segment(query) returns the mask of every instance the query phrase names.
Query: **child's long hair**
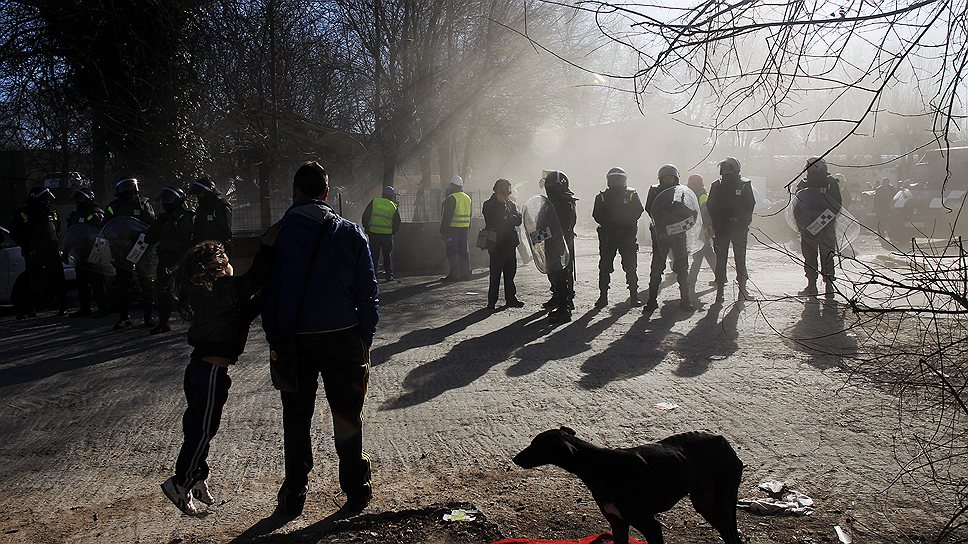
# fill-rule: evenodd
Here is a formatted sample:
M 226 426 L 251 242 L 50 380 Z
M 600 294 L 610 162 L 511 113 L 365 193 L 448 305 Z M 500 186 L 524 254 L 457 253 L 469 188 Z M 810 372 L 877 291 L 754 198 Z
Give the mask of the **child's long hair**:
M 191 320 L 194 314 L 191 297 L 196 287 L 203 287 L 208 290 L 212 290 L 215 279 L 223 275 L 229 263 L 223 244 L 213 241 L 204 241 L 192 247 L 182 259 L 172 274 L 172 295 L 176 303 L 176 307 L 183 319 Z

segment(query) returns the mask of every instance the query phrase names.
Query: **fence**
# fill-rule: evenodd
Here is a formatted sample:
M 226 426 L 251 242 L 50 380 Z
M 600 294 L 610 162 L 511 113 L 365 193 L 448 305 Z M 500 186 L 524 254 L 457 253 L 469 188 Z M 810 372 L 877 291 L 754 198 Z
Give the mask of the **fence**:
M 418 207 L 416 192 L 399 194 L 397 199 L 401 220 L 408 223 L 415 222 L 436 222 L 441 220 L 441 205 L 446 195 L 445 191 L 438 189 L 424 190 L 423 205 Z M 484 201 L 491 196 L 483 191 L 464 191 L 472 198 L 472 217 L 481 217 L 481 207 Z

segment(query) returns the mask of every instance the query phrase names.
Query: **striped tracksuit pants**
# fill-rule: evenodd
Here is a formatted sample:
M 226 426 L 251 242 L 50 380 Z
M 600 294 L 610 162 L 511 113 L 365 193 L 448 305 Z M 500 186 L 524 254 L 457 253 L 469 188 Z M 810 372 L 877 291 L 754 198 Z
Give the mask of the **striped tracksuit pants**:
M 218 431 L 223 408 L 226 402 L 231 382 L 226 368 L 193 358 L 185 369 L 184 388 L 188 405 L 183 417 L 183 425 L 184 441 L 177 459 L 175 469 L 176 481 L 187 487 L 192 487 L 195 483 L 207 479 L 209 472 L 207 461 L 210 442 Z

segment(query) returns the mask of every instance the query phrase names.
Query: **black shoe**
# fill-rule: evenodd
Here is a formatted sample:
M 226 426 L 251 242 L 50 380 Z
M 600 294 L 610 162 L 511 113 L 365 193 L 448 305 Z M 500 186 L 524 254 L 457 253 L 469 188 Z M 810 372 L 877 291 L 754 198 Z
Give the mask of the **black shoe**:
M 358 495 L 349 495 L 346 502 L 341 509 L 344 513 L 358 513 L 363 511 L 368 505 L 372 498 L 372 492 L 368 488 L 365 492 Z
M 16 317 L 17 320 L 25 320 L 28 318 L 27 314 L 17 314 Z
M 59 317 L 63 317 L 67 316 L 67 312 L 68 313 L 66 309 L 61 309 L 60 311 L 59 309 L 57 316 Z
M 520 308 L 524 307 L 524 303 L 521 301 L 517 299 L 506 300 L 506 306 L 513 308 Z
M 691 311 L 695 310 L 695 307 L 687 300 L 680 300 L 679 305 L 680 309 L 687 311 Z
M 552 297 L 552 298 L 542 304 L 542 308 L 547 309 L 551 308 L 555 306 L 557 302 L 556 298 Z
M 81 308 L 71 313 L 69 317 L 84 317 L 94 315 L 90 308 Z
M 566 323 L 571 321 L 572 316 L 571 311 L 563 308 L 560 308 L 553 311 L 549 314 L 549 323 L 554 324 L 561 324 Z
M 150 330 L 148 334 L 155 335 L 170 332 L 172 328 L 166 323 L 164 324 L 159 324 Z
M 654 311 L 658 308 L 657 301 L 654 299 L 649 299 L 643 310 L 644 313 L 650 313 Z
M 308 485 L 299 486 L 294 488 L 290 486 L 284 481 L 277 495 L 277 512 L 285 516 L 294 518 L 300 516 L 303 511 L 308 491 Z
M 443 277 L 438 281 L 442 282 L 456 282 L 460 279 L 456 276 L 448 275 L 444 277 Z
M 598 308 L 602 308 L 608 304 L 607 295 L 608 294 L 602 293 L 595 303 L 594 307 Z
M 490 303 L 486 306 L 486 310 L 491 311 L 496 311 L 496 304 L 494 303 Z
M 129 318 L 122 318 L 113 326 L 114 330 L 121 330 L 129 328 L 132 324 Z
M 637 292 L 633 291 L 630 291 L 629 303 L 633 306 L 637 306 L 641 304 L 641 301 L 638 296 Z

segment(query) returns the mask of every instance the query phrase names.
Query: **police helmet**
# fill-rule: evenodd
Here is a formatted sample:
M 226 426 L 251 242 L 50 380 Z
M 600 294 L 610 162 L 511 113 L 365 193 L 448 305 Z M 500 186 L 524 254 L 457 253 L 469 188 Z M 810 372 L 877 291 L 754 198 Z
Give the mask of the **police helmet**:
M 559 189 L 568 189 L 568 177 L 562 172 L 557 170 L 553 170 L 548 172 L 548 173 L 544 179 L 544 184 L 545 188 L 551 188 L 552 190 Z
M 821 157 L 815 156 L 807 159 L 806 163 L 805 168 L 808 172 L 813 171 L 823 174 L 827 174 L 828 168 L 826 161 Z
M 199 194 L 207 192 L 213 192 L 216 190 L 215 185 L 208 177 L 201 177 L 193 181 L 188 191 L 193 194 Z
M 180 205 L 184 203 L 186 195 L 180 188 L 172 186 L 166 186 L 161 191 L 159 198 L 163 206 Z
M 39 186 L 31 188 L 28 194 L 28 201 L 40 201 L 53 202 L 54 196 L 52 192 L 46 187 Z
M 614 167 L 609 170 L 606 176 L 608 187 L 623 187 L 627 186 L 627 174 L 623 168 L 619 167 Z
M 741 173 L 741 163 L 737 158 L 733 157 L 727 157 L 721 161 L 720 160 L 719 166 L 721 174 L 725 172 L 737 174 Z
M 138 180 L 135 178 L 125 178 L 116 182 L 116 192 L 118 195 L 129 194 L 138 194 L 140 191 Z
M 678 181 L 679 177 L 679 172 L 678 168 L 674 165 L 670 164 L 662 165 L 658 171 L 657 177 L 661 180 L 663 177 L 670 176 L 675 177 Z
M 72 195 L 72 199 L 75 203 L 80 204 L 84 204 L 93 203 L 95 199 L 95 195 L 93 191 L 89 189 L 85 188 L 79 188 L 74 191 Z

